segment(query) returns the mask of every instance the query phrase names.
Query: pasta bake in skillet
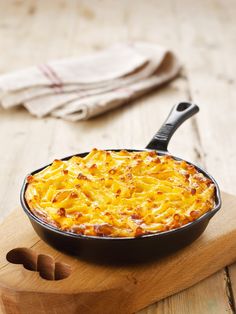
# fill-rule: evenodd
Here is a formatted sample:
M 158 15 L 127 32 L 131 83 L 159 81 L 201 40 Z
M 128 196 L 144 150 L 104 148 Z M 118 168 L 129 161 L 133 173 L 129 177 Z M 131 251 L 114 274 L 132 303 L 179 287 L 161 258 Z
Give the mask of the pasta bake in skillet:
M 178 161 L 169 156 L 159 156 L 155 151 L 133 152 L 122 150 L 118 152 L 93 149 L 86 157 L 75 156 L 66 161 L 56 160 L 48 167 L 32 176 L 28 177 L 28 186 L 26 192 L 26 200 L 32 212 L 38 217 L 62 230 L 86 235 L 120 237 L 136 237 L 146 234 L 164 231 L 180 227 L 196 219 L 206 212 L 212 209 L 214 205 L 214 185 L 212 181 L 196 170 L 194 166 L 190 165 L 184 161 Z
M 167 149 L 169 141 L 176 130 L 184 121 L 199 111 L 198 106 L 185 102 L 181 102 L 173 107 L 165 122 L 149 143 L 145 149 L 127 149 L 94 150 L 63 158 L 32 172 L 25 178 L 21 191 L 21 204 L 33 227 L 40 238 L 57 249 L 97 262 L 134 262 L 143 261 L 174 252 L 197 239 L 205 230 L 210 220 L 221 207 L 221 198 L 218 184 L 212 176 L 198 166 L 170 154 Z

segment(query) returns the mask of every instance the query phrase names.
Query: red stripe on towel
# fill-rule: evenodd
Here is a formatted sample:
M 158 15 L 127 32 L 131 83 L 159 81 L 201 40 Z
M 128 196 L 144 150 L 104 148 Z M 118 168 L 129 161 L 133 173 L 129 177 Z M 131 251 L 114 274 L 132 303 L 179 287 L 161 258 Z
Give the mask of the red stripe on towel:
M 59 93 L 63 92 L 62 87 L 63 85 L 61 80 L 60 79 L 52 69 L 52 68 L 45 64 L 42 64 L 38 66 L 38 67 L 41 72 L 52 84 L 51 85 L 52 89 L 53 87 L 57 93 Z
M 50 74 L 54 79 L 57 84 L 58 87 L 62 87 L 63 86 L 63 82 L 62 81 L 58 75 L 54 70 L 52 67 L 47 64 L 44 64 L 44 67 L 48 70 L 48 74 L 49 72 Z

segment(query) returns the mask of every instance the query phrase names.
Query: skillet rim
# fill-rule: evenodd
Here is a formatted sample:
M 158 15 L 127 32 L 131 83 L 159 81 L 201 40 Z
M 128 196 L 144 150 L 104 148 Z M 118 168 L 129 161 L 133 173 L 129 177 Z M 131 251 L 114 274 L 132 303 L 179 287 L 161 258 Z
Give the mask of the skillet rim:
M 28 184 L 26 180 L 29 175 L 33 175 L 41 171 L 52 164 L 52 163 L 46 165 L 38 169 L 33 171 L 26 176 L 22 185 L 20 193 L 20 202 L 22 207 L 24 211 L 30 219 L 32 219 L 43 227 L 59 234 L 63 236 L 70 237 L 81 240 L 100 240 L 125 241 L 138 240 L 156 237 L 160 237 L 168 235 L 177 233 L 190 228 L 196 224 L 208 218 L 209 216 L 209 220 L 221 209 L 222 203 L 221 195 L 219 186 L 215 179 L 208 172 L 197 165 L 193 163 L 181 158 L 171 154 L 167 151 L 158 150 L 145 148 L 144 149 L 118 148 L 120 149 L 103 149 L 106 151 L 118 151 L 125 150 L 130 152 L 151 151 L 155 151 L 159 155 L 168 155 L 178 161 L 184 161 L 193 166 L 201 173 L 208 178 L 214 183 L 215 187 L 215 205 L 212 209 L 201 216 L 195 220 L 187 224 L 177 228 L 169 230 L 143 235 L 139 237 L 119 237 L 97 236 L 93 236 L 76 234 L 72 232 L 66 231 L 61 230 L 45 222 L 41 219 L 36 216 L 30 209 L 25 198 L 25 194 Z M 84 157 L 90 152 L 85 152 L 81 153 L 75 154 L 59 159 L 62 160 L 67 160 L 74 156 Z

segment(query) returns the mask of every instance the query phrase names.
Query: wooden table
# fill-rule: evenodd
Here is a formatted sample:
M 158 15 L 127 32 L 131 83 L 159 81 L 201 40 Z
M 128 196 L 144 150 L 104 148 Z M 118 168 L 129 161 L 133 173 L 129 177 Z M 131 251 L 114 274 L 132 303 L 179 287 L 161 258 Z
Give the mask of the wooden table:
M 82 55 L 100 49 L 117 41 L 128 40 L 145 40 L 162 44 L 175 50 L 185 66 L 181 77 L 170 84 L 122 108 L 86 122 L 71 123 L 51 118 L 37 119 L 31 116 L 22 108 L 6 111 L 0 109 L 0 144 L 2 149 L 0 167 L 0 214 L 2 218 L 19 203 L 19 188 L 26 173 L 56 158 L 88 150 L 94 147 L 104 148 L 113 147 L 144 147 L 160 126 L 173 104 L 182 100 L 192 100 L 200 105 L 202 111 L 197 116 L 184 124 L 174 137 L 170 149 L 175 154 L 203 165 L 218 181 L 222 189 L 228 192 L 236 193 L 235 159 L 236 155 L 235 137 L 236 127 L 236 92 L 235 83 L 236 63 L 235 59 L 236 43 L 236 29 L 235 25 L 236 7 L 236 0 L 202 0 L 198 1 L 176 0 L 131 0 L 51 1 L 44 0 L 36 1 L 8 1 L 0 0 L 0 73 L 35 64 L 50 59 Z M 139 314 L 170 313 L 212 314 L 235 313 L 236 279 L 236 265 L 232 265 L 187 290 L 163 300 L 139 312 Z

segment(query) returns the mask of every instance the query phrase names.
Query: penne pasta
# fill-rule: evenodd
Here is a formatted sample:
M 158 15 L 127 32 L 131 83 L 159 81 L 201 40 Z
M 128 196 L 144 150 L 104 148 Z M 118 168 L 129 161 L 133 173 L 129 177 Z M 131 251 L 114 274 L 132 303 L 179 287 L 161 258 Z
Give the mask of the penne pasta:
M 33 213 L 41 219 L 62 230 L 84 235 L 118 237 L 135 237 L 177 228 L 195 220 L 214 207 L 215 189 L 213 182 L 202 174 L 193 166 L 184 161 L 179 161 L 167 155 L 160 156 L 153 151 L 130 152 L 123 150 L 117 152 L 94 149 L 84 158 L 74 156 L 66 161 L 56 160 L 49 166 L 41 171 L 28 177 L 28 184 L 25 195 L 28 205 Z

